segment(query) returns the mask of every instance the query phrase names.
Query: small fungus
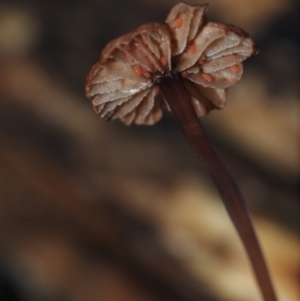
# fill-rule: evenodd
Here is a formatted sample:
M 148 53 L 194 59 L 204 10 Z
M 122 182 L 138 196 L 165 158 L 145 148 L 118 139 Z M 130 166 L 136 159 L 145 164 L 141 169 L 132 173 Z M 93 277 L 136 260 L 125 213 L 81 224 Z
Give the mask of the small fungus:
M 242 62 L 256 52 L 253 41 L 246 32 L 235 26 L 206 21 L 207 4 L 203 5 L 191 6 L 184 3 L 178 3 L 171 10 L 166 19 L 165 23 L 150 23 L 139 27 L 134 31 L 118 38 L 109 43 L 102 51 L 99 61 L 92 68 L 87 77 L 86 84 L 86 96 L 91 99 L 95 113 L 104 120 L 119 119 L 127 125 L 134 124 L 153 125 L 161 119 L 163 107 L 166 102 L 168 108 L 172 111 L 189 143 L 195 153 L 211 175 L 219 191 L 231 219 L 246 249 L 263 296 L 265 301 L 276 301 L 276 296 L 270 279 L 265 261 L 242 195 L 232 177 L 224 166 L 205 133 L 199 118 L 205 115 L 214 109 L 223 109 L 226 103 L 227 89 L 239 81 L 243 73 L 243 67 Z
M 247 33 L 237 27 L 211 22 L 206 22 L 205 13 L 208 5 L 196 6 L 190 6 L 180 2 L 171 11 L 167 17 L 166 24 L 152 23 L 141 26 L 131 33 L 113 40 L 103 50 L 99 61 L 92 69 L 87 77 L 86 94 L 92 101 L 95 111 L 100 117 L 104 115 L 106 120 L 113 119 L 139 124 L 151 125 L 157 122 L 162 116 L 162 110 L 166 99 L 162 93 L 157 94 L 151 92 L 153 86 L 168 74 L 178 72 L 182 74 L 184 79 L 184 84 L 191 94 L 193 105 L 198 108 L 200 101 L 202 108 L 201 112 L 197 110 L 199 118 L 205 115 L 212 109 L 221 109 L 225 106 L 227 89 L 238 82 L 241 78 L 243 71 L 242 61 L 255 52 L 254 43 Z M 121 107 L 125 107 L 131 98 L 135 99 L 127 109 L 122 109 L 122 114 L 120 113 Z M 132 116 L 126 119 L 126 114 Z M 197 66 L 201 65 L 201 71 Z

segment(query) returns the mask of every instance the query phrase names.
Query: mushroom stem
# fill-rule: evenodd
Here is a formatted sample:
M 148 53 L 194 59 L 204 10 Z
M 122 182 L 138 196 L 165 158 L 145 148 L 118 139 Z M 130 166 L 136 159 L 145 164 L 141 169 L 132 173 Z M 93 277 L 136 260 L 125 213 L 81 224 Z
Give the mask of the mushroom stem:
M 251 262 L 259 286 L 265 301 L 276 301 L 276 297 L 264 258 L 243 197 L 235 181 L 222 162 L 205 133 L 201 123 L 197 116 L 190 98 L 190 94 L 185 87 L 181 76 L 178 71 L 172 71 L 157 80 L 159 86 L 163 95 L 180 125 L 182 130 L 194 152 L 210 174 L 218 189 L 228 213 L 242 241 Z

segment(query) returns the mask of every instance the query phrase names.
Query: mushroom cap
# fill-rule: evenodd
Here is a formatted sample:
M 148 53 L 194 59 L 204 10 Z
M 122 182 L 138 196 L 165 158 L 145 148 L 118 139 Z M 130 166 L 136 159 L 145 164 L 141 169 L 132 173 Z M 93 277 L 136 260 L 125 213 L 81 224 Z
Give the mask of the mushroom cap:
M 111 41 L 103 50 L 99 60 L 92 68 L 87 77 L 86 84 L 86 96 L 91 99 L 95 113 L 104 120 L 119 119 L 127 125 L 132 123 L 150 125 L 154 124 L 161 119 L 164 100 L 155 81 L 172 70 L 178 70 L 184 79 L 185 86 L 191 94 L 191 99 L 198 117 L 206 115 L 212 109 L 221 109 L 225 106 L 227 89 L 239 81 L 243 73 L 243 61 L 256 52 L 253 41 L 246 32 L 235 26 L 211 22 L 207 23 L 205 15 L 208 5 L 191 6 L 184 3 L 179 3 L 172 8 L 166 19 L 166 24 L 156 23 L 151 23 L 140 26 L 134 31 Z

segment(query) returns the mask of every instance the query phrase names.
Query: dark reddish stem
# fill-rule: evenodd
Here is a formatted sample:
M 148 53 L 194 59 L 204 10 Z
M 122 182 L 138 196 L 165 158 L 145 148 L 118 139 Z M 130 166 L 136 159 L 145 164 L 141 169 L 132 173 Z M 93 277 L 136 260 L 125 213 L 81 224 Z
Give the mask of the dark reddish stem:
M 183 132 L 196 155 L 211 175 L 220 193 L 226 208 L 237 231 L 243 243 L 250 260 L 263 296 L 265 301 L 276 301 L 276 297 L 262 252 L 256 235 L 243 197 L 236 183 L 220 159 L 206 135 L 199 119 L 196 114 L 191 101 L 189 92 L 185 88 L 183 81 L 179 72 L 173 71 L 158 79 L 157 82 L 165 98 L 181 127 Z

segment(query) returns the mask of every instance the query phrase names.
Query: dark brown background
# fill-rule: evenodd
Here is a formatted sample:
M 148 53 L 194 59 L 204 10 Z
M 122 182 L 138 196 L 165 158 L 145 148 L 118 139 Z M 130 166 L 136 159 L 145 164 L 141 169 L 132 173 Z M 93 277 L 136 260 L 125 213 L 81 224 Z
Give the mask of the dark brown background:
M 0 300 L 125 300 L 227 300 L 252 301 L 261 299 L 243 249 L 211 181 L 189 148 L 171 114 L 166 113 L 162 121 L 152 127 L 126 127 L 118 122 L 106 123 L 97 119 L 84 95 L 85 76 L 107 42 L 145 22 L 162 21 L 176 0 L 72 1 L 24 1 L 1 0 L 0 5 Z M 209 19 L 237 25 L 249 32 L 256 41 L 261 53 L 246 61 L 244 79 L 230 90 L 228 104 L 223 111 L 213 113 L 203 119 L 208 134 L 244 193 L 251 211 L 281 300 L 295 301 L 299 295 L 299 200 L 298 187 L 300 170 L 299 161 L 299 27 L 297 1 L 275 0 L 256 1 L 219 0 L 210 2 Z

